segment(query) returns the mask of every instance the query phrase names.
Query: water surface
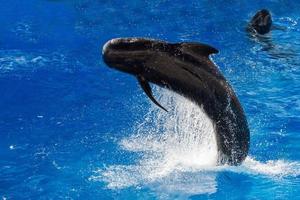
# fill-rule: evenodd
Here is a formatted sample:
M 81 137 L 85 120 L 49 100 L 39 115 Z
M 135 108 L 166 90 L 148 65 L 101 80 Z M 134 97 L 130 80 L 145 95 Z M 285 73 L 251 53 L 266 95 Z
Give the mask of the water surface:
M 236 1 L 169 1 L 165 0 L 143 1 L 100 1 L 82 0 L 66 1 L 27 0 L 23 1 L 1 1 L 0 12 L 0 135 L 0 198 L 5 199 L 298 199 L 300 192 L 300 116 L 300 24 L 300 3 L 292 0 Z M 196 41 L 210 44 L 221 51 L 213 59 L 235 90 L 245 110 L 251 133 L 251 145 L 249 156 L 240 167 L 215 166 L 216 145 L 214 138 L 212 124 L 197 106 L 183 98 L 164 90 L 155 88 L 155 96 L 172 112 L 166 113 L 153 106 L 133 77 L 107 68 L 101 58 L 101 47 L 110 38 L 131 36 L 148 37 L 166 40 L 171 42 Z M 274 22 L 285 30 L 275 30 L 263 38 L 254 38 L 245 33 L 246 23 L 256 11 L 262 8 L 270 9 Z

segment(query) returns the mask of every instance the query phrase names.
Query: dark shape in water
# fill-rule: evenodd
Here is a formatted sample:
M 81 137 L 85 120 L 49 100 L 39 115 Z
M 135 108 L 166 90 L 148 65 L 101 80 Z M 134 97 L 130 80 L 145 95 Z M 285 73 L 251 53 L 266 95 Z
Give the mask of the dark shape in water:
M 122 38 L 110 40 L 103 46 L 103 61 L 110 67 L 137 77 L 144 90 L 154 103 L 162 108 L 159 104 L 153 97 L 148 82 L 164 87 L 177 93 L 189 99 L 194 102 L 203 109 L 213 122 L 215 126 L 216 137 L 218 149 L 218 164 L 223 164 L 238 165 L 245 159 L 248 153 L 250 136 L 246 118 L 242 108 L 232 88 L 218 69 L 213 62 L 209 59 L 209 55 L 218 52 L 215 48 L 201 43 L 188 43 L 186 42 L 174 44 L 156 40 L 141 38 Z
M 285 27 L 277 24 L 273 24 L 272 22 L 271 15 L 269 11 L 265 9 L 261 9 L 263 10 L 258 11 L 247 26 L 248 36 L 254 41 L 262 46 L 261 50 L 267 52 L 273 60 L 274 59 L 286 59 L 286 61 L 291 62 L 294 64 L 297 54 L 294 50 L 294 48 L 289 48 L 290 44 L 286 45 L 285 46 L 276 44 L 276 40 L 273 41 L 273 37 L 269 34 L 265 34 L 267 33 L 271 30 L 276 30 L 285 31 L 288 29 Z
M 261 9 L 263 10 L 258 11 L 251 20 L 248 26 L 248 30 L 251 32 L 254 32 L 262 35 L 267 33 L 270 32 L 272 24 L 272 20 L 271 15 L 269 11 L 265 9 Z

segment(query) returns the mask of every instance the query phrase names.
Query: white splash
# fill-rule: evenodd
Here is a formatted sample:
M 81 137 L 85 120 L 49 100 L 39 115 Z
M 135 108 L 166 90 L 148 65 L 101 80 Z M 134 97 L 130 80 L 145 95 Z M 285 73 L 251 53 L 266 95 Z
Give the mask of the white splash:
M 203 111 L 195 104 L 183 97 L 172 93 L 168 91 L 164 91 L 158 99 L 164 105 L 170 109 L 168 113 L 160 109 L 154 105 L 146 115 L 143 123 L 138 125 L 137 126 L 137 133 L 130 137 L 122 140 L 120 144 L 125 150 L 136 152 L 143 152 L 147 159 L 145 160 L 155 161 L 159 166 L 159 174 L 166 175 L 174 169 L 183 168 L 195 167 L 212 166 L 216 164 L 217 156 L 217 148 L 213 123 Z
M 241 166 L 235 168 L 239 168 L 243 171 L 240 172 L 251 174 L 264 175 L 271 177 L 275 177 L 277 178 L 284 177 L 288 177 L 290 176 L 295 177 L 300 175 L 300 163 L 298 162 L 291 162 L 283 160 L 271 160 L 264 162 L 260 162 L 250 157 L 248 157 Z
M 213 123 L 198 105 L 178 95 L 162 89 L 155 89 L 160 103 L 170 111 L 168 113 L 160 109 L 153 105 L 145 117 L 143 122 L 136 125 L 136 133 L 131 136 L 120 141 L 120 146 L 125 150 L 132 152 L 139 152 L 142 156 L 136 163 L 129 165 L 113 165 L 99 171 L 89 179 L 94 180 L 100 180 L 106 182 L 109 189 L 120 189 L 128 187 L 148 187 L 160 194 L 177 194 L 185 196 L 205 193 L 209 194 L 217 192 L 217 183 L 216 178 L 219 172 L 223 172 L 228 171 L 236 173 L 251 174 L 260 174 L 273 177 L 292 176 L 296 176 L 300 175 L 300 165 L 298 162 L 274 161 L 270 161 L 263 163 L 256 161 L 252 158 L 248 157 L 242 165 L 237 167 L 233 166 L 216 166 L 217 156 L 217 148 Z

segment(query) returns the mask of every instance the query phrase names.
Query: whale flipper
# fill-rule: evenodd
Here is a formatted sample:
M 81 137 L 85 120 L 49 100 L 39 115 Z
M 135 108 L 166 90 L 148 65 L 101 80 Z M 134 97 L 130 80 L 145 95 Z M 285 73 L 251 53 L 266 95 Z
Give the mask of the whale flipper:
M 137 78 L 139 83 L 146 94 L 152 101 L 152 102 L 158 106 L 162 109 L 166 111 L 167 112 L 168 112 L 163 106 L 159 104 L 153 96 L 152 91 L 150 85 L 146 79 L 142 76 L 138 76 Z

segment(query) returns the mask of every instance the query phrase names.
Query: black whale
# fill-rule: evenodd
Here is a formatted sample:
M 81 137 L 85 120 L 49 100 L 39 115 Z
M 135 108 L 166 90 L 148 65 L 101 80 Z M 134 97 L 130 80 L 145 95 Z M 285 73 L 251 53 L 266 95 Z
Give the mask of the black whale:
M 144 90 L 154 103 L 164 109 L 153 97 L 149 83 L 150 82 L 159 86 L 167 88 L 191 100 L 203 108 L 206 113 L 214 123 L 217 141 L 218 151 L 218 164 L 223 164 L 238 165 L 245 159 L 248 153 L 250 136 L 246 118 L 242 108 L 232 88 L 214 64 L 209 58 L 210 54 L 219 52 L 214 48 L 205 44 L 195 43 L 176 43 L 174 44 L 161 41 L 143 38 L 121 38 L 108 41 L 103 48 L 103 61 L 110 67 L 132 75 L 136 77 Z
M 253 17 L 248 25 L 248 31 L 251 32 L 257 33 L 262 35 L 267 33 L 270 32 L 272 25 L 272 20 L 271 15 L 269 11 L 265 9 L 261 9 L 263 10 L 258 11 Z

